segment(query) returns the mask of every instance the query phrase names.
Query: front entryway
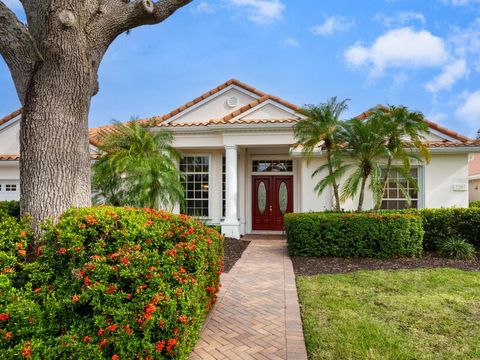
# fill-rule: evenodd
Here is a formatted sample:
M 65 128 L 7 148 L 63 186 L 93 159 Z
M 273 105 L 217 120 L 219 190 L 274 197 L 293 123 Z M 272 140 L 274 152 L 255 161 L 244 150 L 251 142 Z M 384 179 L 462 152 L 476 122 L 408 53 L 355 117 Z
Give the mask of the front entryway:
M 274 231 L 283 230 L 284 226 L 284 214 L 293 212 L 293 176 L 252 176 L 252 230 L 269 230 Z

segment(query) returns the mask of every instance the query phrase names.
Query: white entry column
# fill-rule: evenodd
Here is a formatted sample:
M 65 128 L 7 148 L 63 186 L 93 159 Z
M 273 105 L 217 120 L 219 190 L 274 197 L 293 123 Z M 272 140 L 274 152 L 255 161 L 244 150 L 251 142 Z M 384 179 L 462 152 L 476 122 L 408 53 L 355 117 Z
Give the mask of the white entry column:
M 226 212 L 224 221 L 222 224 L 222 234 L 228 237 L 239 239 L 240 237 L 240 223 L 238 217 L 238 176 L 237 147 L 234 145 L 225 146 L 226 172 Z

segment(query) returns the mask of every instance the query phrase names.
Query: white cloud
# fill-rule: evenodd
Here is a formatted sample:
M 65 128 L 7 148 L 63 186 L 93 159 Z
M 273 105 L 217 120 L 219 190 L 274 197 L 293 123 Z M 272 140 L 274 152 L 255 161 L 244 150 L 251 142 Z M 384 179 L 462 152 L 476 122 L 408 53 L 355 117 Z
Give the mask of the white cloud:
M 456 110 L 456 114 L 458 118 L 469 123 L 474 127 L 480 127 L 480 89 L 472 93 L 467 93 L 465 97 L 462 105 Z
M 296 47 L 300 46 L 299 42 L 296 38 L 290 37 L 288 37 L 283 40 L 283 44 L 289 46 Z
M 480 18 L 475 19 L 468 27 L 464 28 L 454 28 L 450 37 L 449 36 L 449 40 L 453 47 L 456 55 L 460 57 L 464 57 L 473 54 L 478 54 L 480 51 Z
M 281 19 L 284 11 L 285 7 L 281 0 L 229 0 L 230 4 L 237 7 L 241 8 L 245 8 L 247 12 L 247 18 L 251 21 L 258 24 L 265 25 L 270 24 Z
M 347 17 L 337 16 L 331 16 L 325 18 L 323 24 L 312 27 L 312 32 L 317 35 L 326 36 L 332 35 L 332 34 L 340 32 L 344 32 L 349 30 L 355 25 L 355 21 Z
M 451 88 L 456 82 L 468 74 L 468 70 L 466 62 L 463 58 L 452 62 L 444 66 L 442 73 L 435 78 L 431 81 L 426 84 L 426 88 L 431 92 L 438 92 L 438 91 Z
M 447 114 L 442 112 L 432 111 L 425 117 L 428 119 L 435 122 L 435 123 L 442 124 L 447 120 L 448 116 Z
M 443 0 L 443 3 L 446 4 L 450 4 L 456 6 L 464 6 L 480 2 L 480 0 Z
M 202 1 L 198 3 L 198 4 L 194 9 L 195 12 L 200 13 L 209 14 L 214 12 L 215 10 L 214 6 L 208 2 L 206 1 Z
M 387 16 L 383 14 L 377 14 L 374 18 L 375 21 L 379 22 L 385 26 L 389 28 L 398 27 L 402 27 L 409 23 L 414 22 L 418 22 L 425 25 L 426 21 L 425 17 L 422 13 L 411 11 L 403 11 L 399 12 L 392 16 Z
M 381 75 L 385 69 L 390 67 L 405 68 L 433 67 L 442 65 L 447 61 L 448 56 L 444 41 L 442 38 L 433 35 L 428 31 L 424 30 L 418 31 L 408 27 L 391 30 L 377 38 L 372 45 L 367 47 L 357 43 L 346 50 L 344 54 L 346 60 L 350 65 L 358 67 L 364 65 L 371 67 L 371 74 L 375 76 Z

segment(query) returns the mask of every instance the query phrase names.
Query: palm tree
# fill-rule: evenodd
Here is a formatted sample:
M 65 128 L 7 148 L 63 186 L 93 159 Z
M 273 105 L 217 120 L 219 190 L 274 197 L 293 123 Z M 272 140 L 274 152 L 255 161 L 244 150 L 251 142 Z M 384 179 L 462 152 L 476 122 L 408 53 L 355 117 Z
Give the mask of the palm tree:
M 338 136 L 341 125 L 340 115 L 348 108 L 347 102 L 350 100 L 337 101 L 337 97 L 333 97 L 325 103 L 318 105 L 307 105 L 298 111 L 299 113 L 307 117 L 294 125 L 294 134 L 298 145 L 303 147 L 303 152 L 306 156 L 308 164 L 314 152 L 318 147 L 322 147 L 326 150 L 327 163 L 316 169 L 312 176 L 313 177 L 327 169 L 328 175 L 319 181 L 314 190 L 319 194 L 323 192 L 330 184 L 333 188 L 335 203 L 335 210 L 340 212 L 340 203 L 339 186 L 335 175 L 338 169 L 341 165 L 340 159 L 336 154 L 339 148 Z
M 417 154 L 421 155 L 428 163 L 431 158 L 428 146 L 423 142 L 424 138 L 422 134 L 428 131 L 428 126 L 422 113 L 418 112 L 410 112 L 406 106 L 390 106 L 387 108 L 380 108 L 375 111 L 368 117 L 368 121 L 377 122 L 376 128 L 382 129 L 386 139 L 387 162 L 383 172 L 383 178 L 380 184 L 376 198 L 375 210 L 380 209 L 384 192 L 394 163 L 401 163 L 402 167 L 396 167 L 396 170 L 403 174 L 404 176 L 409 177 L 411 165 L 411 160 L 423 161 Z
M 171 132 L 165 130 L 159 131 L 150 131 L 146 125 L 136 121 L 131 121 L 126 124 L 115 122 L 113 127 L 100 133 L 99 158 L 93 166 L 93 184 L 96 202 L 110 204 L 119 206 L 126 205 L 142 207 L 159 208 L 163 206 L 172 206 L 178 202 L 183 202 L 184 190 L 181 181 L 181 174 L 177 167 L 177 163 L 182 156 L 172 147 L 173 137 Z
M 370 188 L 374 194 L 378 194 L 378 189 L 380 185 L 381 167 L 387 153 L 386 144 L 383 128 L 379 122 L 366 120 L 366 121 L 355 118 L 344 123 L 340 133 L 340 138 L 346 142 L 339 155 L 344 159 L 344 162 L 334 175 L 338 178 L 344 172 L 353 167 L 353 171 L 347 179 L 342 189 L 341 201 L 355 197 L 360 190 L 357 210 L 362 212 L 366 186 L 370 177 Z

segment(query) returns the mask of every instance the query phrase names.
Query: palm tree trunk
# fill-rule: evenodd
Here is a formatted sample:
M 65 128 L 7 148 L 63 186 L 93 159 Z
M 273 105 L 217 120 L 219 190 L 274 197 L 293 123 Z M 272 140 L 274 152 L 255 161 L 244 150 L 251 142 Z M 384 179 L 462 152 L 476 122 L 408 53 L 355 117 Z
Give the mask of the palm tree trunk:
M 340 211 L 340 201 L 339 190 L 338 185 L 335 179 L 334 179 L 332 184 L 334 193 L 335 203 L 335 211 Z M 331 176 L 333 173 L 333 167 L 331 161 L 331 149 L 327 147 L 327 158 L 329 173 Z
M 359 198 L 358 207 L 357 211 L 363 211 L 363 206 L 365 189 L 367 180 L 368 179 L 368 175 L 364 175 L 362 178 L 360 193 Z
M 375 206 L 375 210 L 379 210 L 381 206 L 382 202 L 382 198 L 385 191 L 386 185 L 388 181 L 392 164 L 392 158 L 390 157 L 389 156 L 388 160 L 381 186 L 379 196 L 379 198 L 376 205 Z

